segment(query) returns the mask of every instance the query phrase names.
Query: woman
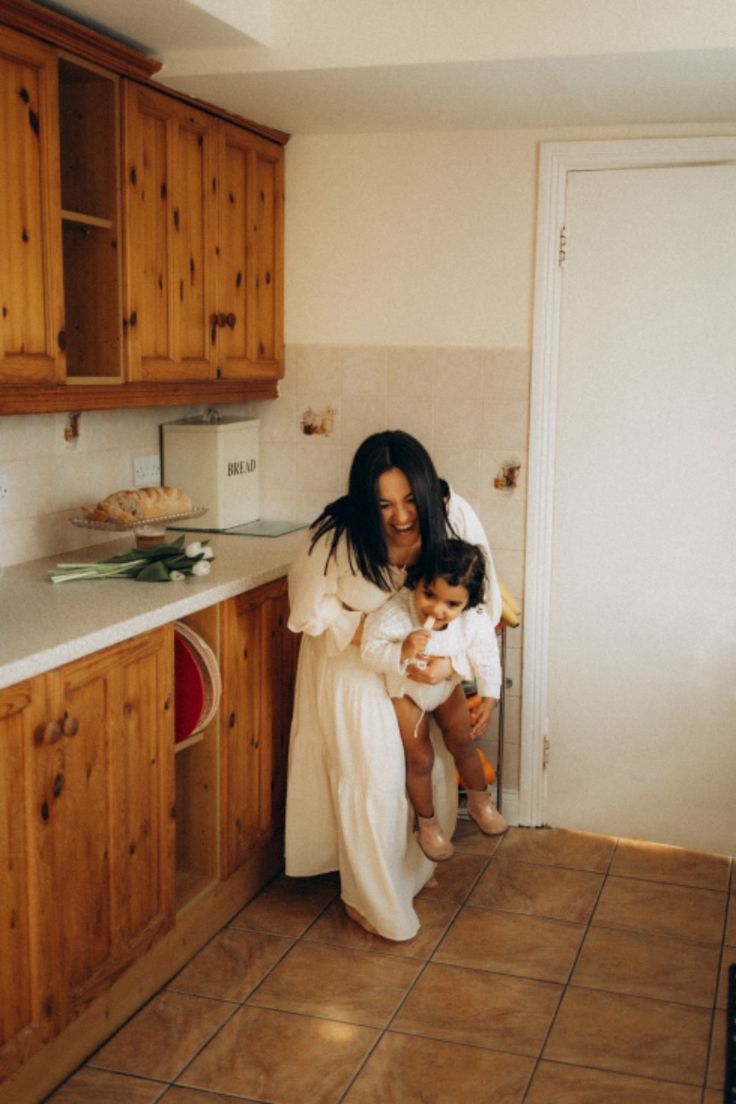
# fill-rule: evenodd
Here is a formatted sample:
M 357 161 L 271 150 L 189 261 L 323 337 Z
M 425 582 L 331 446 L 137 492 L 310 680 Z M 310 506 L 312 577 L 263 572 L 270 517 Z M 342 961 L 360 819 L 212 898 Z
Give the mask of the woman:
M 448 532 L 484 547 L 488 554 L 490 589 L 487 606 L 494 625 L 500 619 L 500 597 L 492 561 L 480 522 L 469 505 L 440 482 L 428 453 L 418 441 L 402 431 L 385 431 L 368 437 L 357 450 L 350 471 L 348 494 L 328 505 L 311 527 L 311 537 L 289 571 L 290 629 L 302 633 L 290 746 L 286 820 L 286 874 L 305 877 L 339 869 L 342 899 L 348 915 L 367 930 L 397 942 L 413 938 L 419 926 L 412 898 L 432 879 L 434 867 L 413 839 L 413 819 L 407 797 L 403 748 L 395 715 L 383 678 L 363 665 L 359 649 L 363 619 L 403 584 L 408 566 L 416 563 L 429 578 L 436 574 L 440 547 Z M 454 832 L 457 805 L 454 765 L 441 739 L 435 739 L 434 789 L 438 819 L 448 837 Z M 448 659 L 434 656 L 424 669 L 411 668 L 413 679 L 433 684 L 451 673 Z

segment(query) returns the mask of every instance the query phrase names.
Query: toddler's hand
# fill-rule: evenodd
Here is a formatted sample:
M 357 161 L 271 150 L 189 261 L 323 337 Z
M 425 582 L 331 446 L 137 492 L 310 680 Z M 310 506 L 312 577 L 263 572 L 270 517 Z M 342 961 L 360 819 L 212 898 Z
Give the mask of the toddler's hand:
M 431 633 L 423 628 L 410 632 L 403 642 L 401 652 L 401 656 L 402 662 L 423 656 L 424 652 L 428 645 Z

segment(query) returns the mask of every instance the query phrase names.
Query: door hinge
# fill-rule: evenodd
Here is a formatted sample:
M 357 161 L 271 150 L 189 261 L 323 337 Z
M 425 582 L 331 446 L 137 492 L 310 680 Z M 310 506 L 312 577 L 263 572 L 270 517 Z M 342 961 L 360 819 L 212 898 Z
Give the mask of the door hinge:
M 558 263 L 560 267 L 563 267 L 567 258 L 567 240 L 566 227 L 564 226 L 560 228 L 558 254 Z
M 550 753 L 550 740 L 548 736 L 545 736 L 543 742 L 543 762 L 542 760 L 543 769 L 547 769 L 549 765 Z

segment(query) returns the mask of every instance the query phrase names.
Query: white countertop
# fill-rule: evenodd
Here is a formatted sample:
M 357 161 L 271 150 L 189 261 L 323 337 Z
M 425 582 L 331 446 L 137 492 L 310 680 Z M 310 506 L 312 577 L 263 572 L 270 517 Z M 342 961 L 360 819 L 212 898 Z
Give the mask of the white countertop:
M 92 579 L 53 584 L 47 574 L 59 562 L 94 562 L 134 546 L 131 533 L 113 542 L 5 568 L 0 578 L 0 689 L 192 613 L 285 575 L 295 554 L 306 538 L 305 528 L 282 536 L 272 538 L 194 533 L 186 534 L 186 541 L 208 539 L 215 554 L 210 575 L 202 577 L 189 576 L 182 582 L 144 583 L 129 579 Z M 173 533 L 166 536 L 172 540 L 181 534 Z

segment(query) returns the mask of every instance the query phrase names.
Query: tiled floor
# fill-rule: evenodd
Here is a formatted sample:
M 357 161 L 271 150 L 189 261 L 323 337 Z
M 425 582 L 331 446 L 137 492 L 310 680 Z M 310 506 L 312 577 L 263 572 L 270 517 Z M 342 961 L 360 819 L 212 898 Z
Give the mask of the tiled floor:
M 726 858 L 560 830 L 513 829 L 501 841 L 483 837 L 467 822 L 460 822 L 456 857 L 438 869 L 440 887 L 417 899 L 422 928 L 415 940 L 395 945 L 364 933 L 343 916 L 336 878 L 274 881 L 49 1099 L 54 1104 L 229 1104 L 239 1100 L 289 1104 L 720 1104 L 723 1099 L 727 966 L 736 959 L 736 887 Z

